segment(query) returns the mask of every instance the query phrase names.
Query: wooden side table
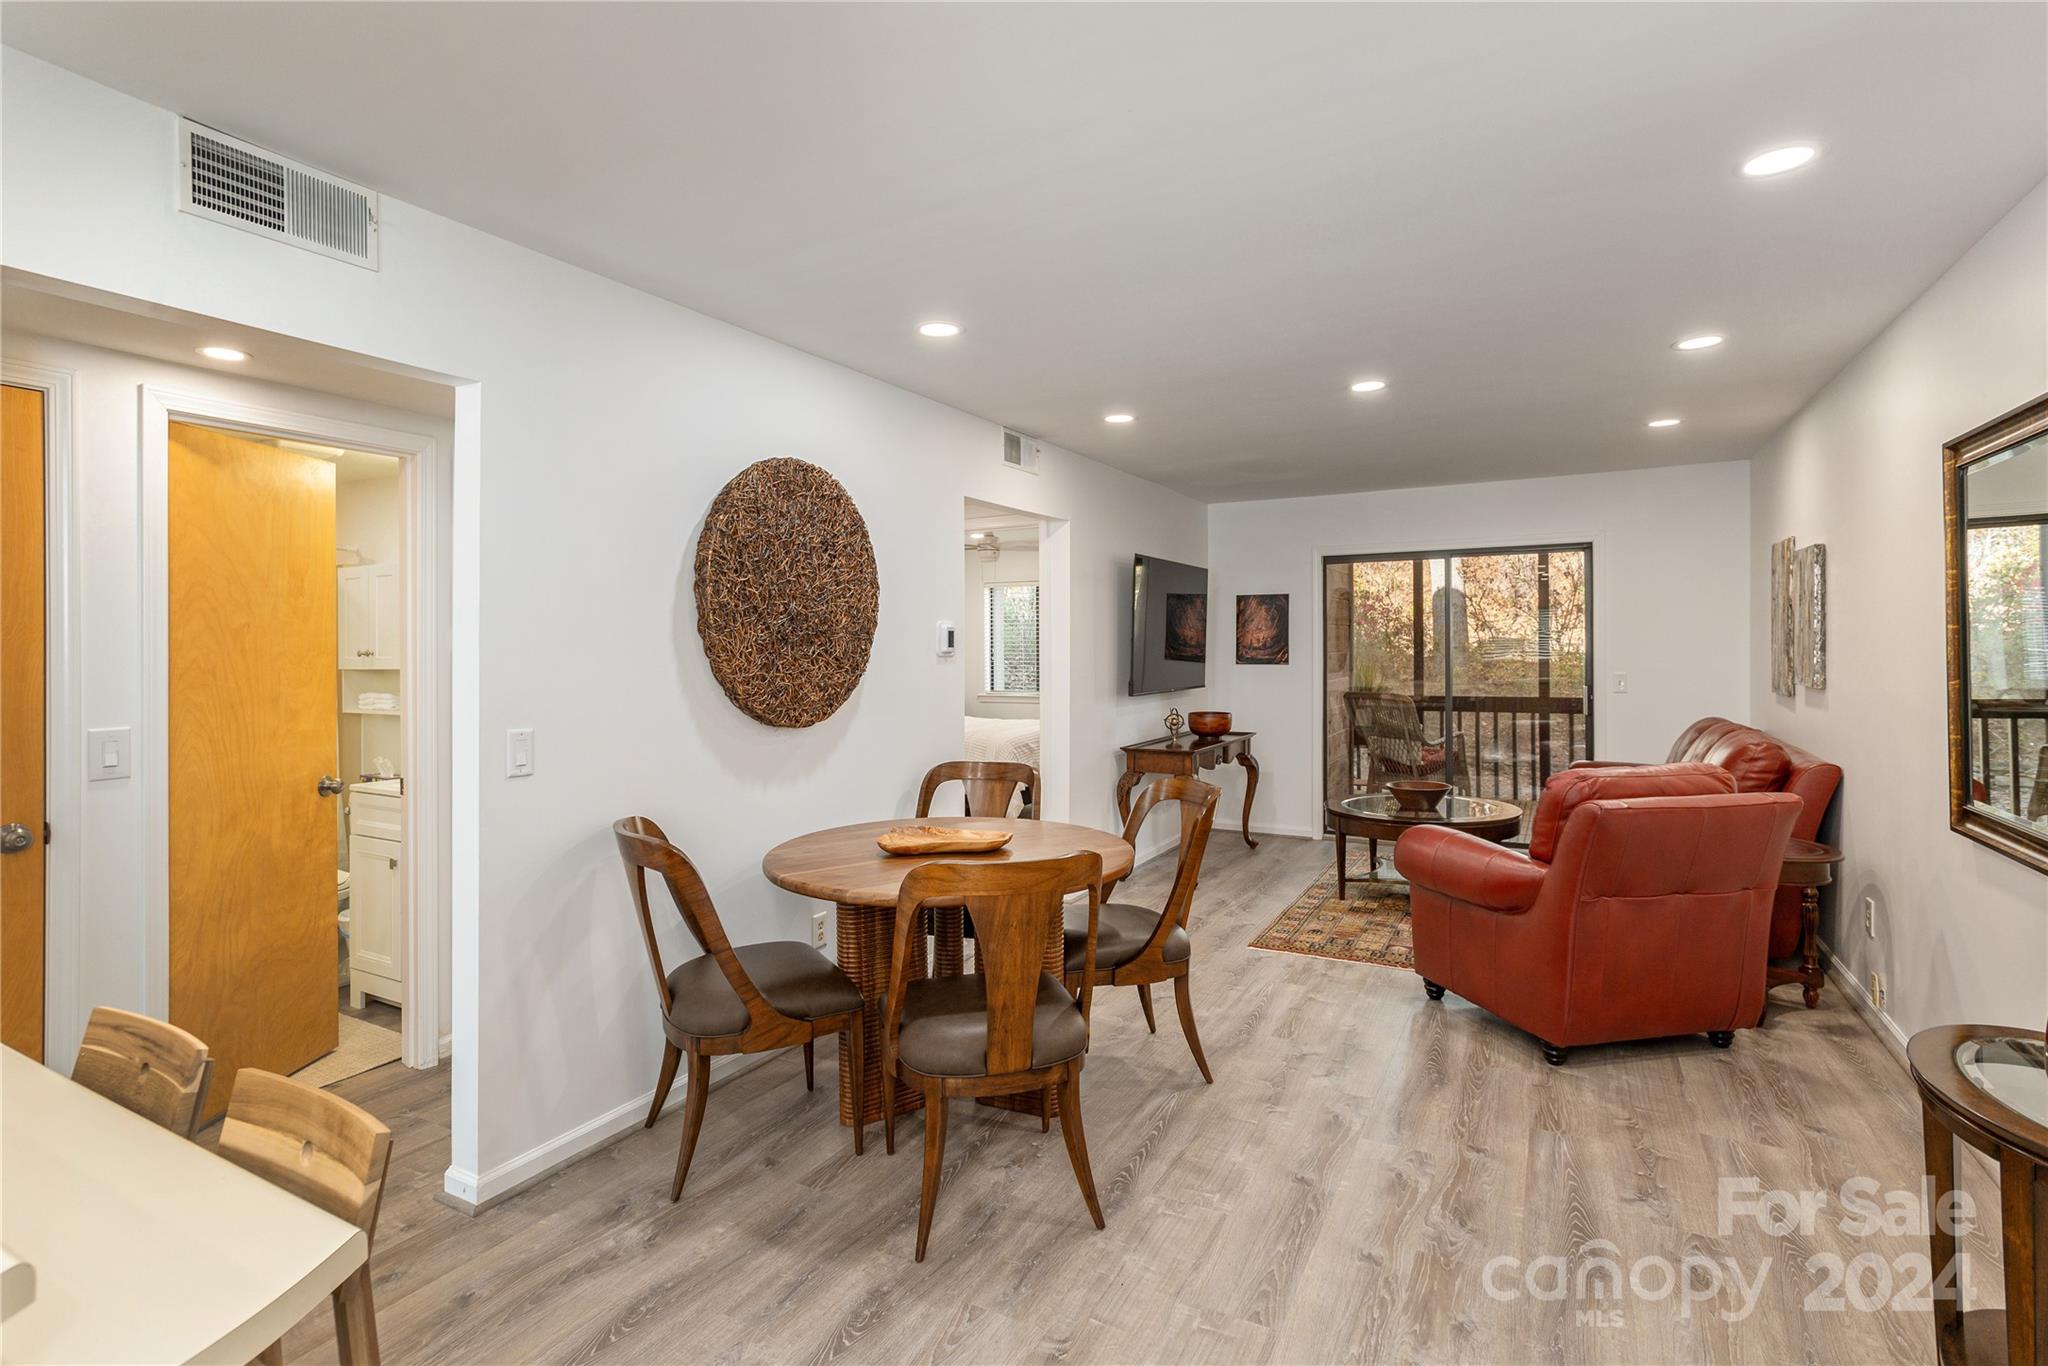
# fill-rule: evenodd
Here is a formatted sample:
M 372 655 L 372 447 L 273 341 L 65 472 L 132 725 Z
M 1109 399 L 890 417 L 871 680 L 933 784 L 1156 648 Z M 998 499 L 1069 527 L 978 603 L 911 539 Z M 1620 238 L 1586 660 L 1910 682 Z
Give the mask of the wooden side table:
M 1990 1156 L 1998 1164 L 2006 1309 L 1961 1310 L 1959 1276 L 1956 1297 L 1933 1301 L 1938 1353 L 1943 1366 L 2025 1366 L 2048 1361 L 2048 1071 L 2035 1072 L 2044 1038 L 2042 1032 L 2002 1026 L 1954 1025 L 1920 1031 L 1908 1044 L 1908 1056 L 1922 1102 L 1925 1161 L 1932 1187 L 1932 1214 L 1955 1187 L 1955 1143 L 1958 1138 Z M 1956 1237 L 1935 1219 L 1929 1229 L 1931 1262 L 1938 1285 L 1956 1255 Z M 2008 1058 L 2011 1064 L 1986 1067 L 1962 1055 L 1990 1044 L 1989 1056 Z M 2004 1097 L 1979 1083 L 1988 1076 Z
M 1767 988 L 1787 982 L 1802 983 L 1804 1005 L 1810 1009 L 1817 1008 L 1825 974 L 1819 959 L 1818 932 L 1821 887 L 1833 882 L 1833 866 L 1843 861 L 1843 853 L 1838 849 L 1811 841 L 1792 839 L 1788 845 L 1781 868 L 1780 885 L 1802 888 L 1802 919 L 1800 964 L 1797 968 L 1774 966 L 1767 967 Z
M 1144 775 L 1198 777 L 1198 769 L 1211 769 L 1231 760 L 1245 768 L 1247 776 L 1242 822 L 1242 835 L 1249 848 L 1258 848 L 1250 830 L 1250 816 L 1259 778 L 1259 767 L 1250 750 L 1254 732 L 1234 732 L 1208 737 L 1191 734 L 1177 737 L 1166 736 L 1122 747 L 1126 769 L 1117 782 L 1116 799 L 1120 818 L 1129 821 L 1131 793 Z

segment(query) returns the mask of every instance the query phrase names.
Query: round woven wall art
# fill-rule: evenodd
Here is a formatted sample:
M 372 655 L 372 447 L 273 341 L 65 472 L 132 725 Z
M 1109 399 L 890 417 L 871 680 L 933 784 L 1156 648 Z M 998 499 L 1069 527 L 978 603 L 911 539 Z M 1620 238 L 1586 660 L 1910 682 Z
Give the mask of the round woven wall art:
M 753 463 L 725 485 L 708 511 L 696 554 L 694 584 L 699 632 L 713 674 L 735 706 L 765 724 L 793 728 L 810 727 L 830 717 L 854 691 L 868 666 L 877 617 L 878 579 L 871 539 L 860 512 L 843 487 L 826 470 L 794 458 L 774 458 Z

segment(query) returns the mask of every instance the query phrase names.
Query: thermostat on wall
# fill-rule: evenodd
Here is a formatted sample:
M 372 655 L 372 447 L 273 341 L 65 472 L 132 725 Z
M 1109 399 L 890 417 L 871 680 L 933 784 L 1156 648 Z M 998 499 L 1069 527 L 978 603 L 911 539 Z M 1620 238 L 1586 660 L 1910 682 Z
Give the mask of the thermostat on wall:
M 957 648 L 957 629 L 954 622 L 942 620 L 937 623 L 937 654 L 942 657 L 954 655 Z

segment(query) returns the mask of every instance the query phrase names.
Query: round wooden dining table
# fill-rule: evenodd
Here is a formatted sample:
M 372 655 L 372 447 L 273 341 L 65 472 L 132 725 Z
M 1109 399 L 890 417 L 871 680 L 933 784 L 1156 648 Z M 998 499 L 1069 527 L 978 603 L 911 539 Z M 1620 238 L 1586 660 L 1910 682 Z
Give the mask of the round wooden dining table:
M 837 960 L 864 1000 L 864 1095 L 853 1096 L 846 1040 L 842 1035 L 839 1086 L 841 1123 L 852 1125 L 857 1100 L 864 1123 L 882 1118 L 881 1029 L 879 1002 L 890 978 L 896 897 L 909 871 L 927 862 L 1007 862 L 1057 858 L 1088 850 L 1101 855 L 1105 879 L 1126 877 L 1134 863 L 1134 848 L 1118 836 L 1081 825 L 1017 818 L 921 817 L 865 822 L 798 836 L 771 849 L 762 859 L 763 874 L 780 888 L 836 904 Z M 886 855 L 875 842 L 884 832 L 905 825 L 1011 830 L 1014 838 L 1002 849 L 989 854 Z M 897 1112 L 922 1108 L 921 1092 L 898 1083 Z M 1057 923 L 1050 928 L 1048 967 L 1056 972 L 1061 965 L 1060 931 Z M 913 940 L 921 973 L 925 939 Z

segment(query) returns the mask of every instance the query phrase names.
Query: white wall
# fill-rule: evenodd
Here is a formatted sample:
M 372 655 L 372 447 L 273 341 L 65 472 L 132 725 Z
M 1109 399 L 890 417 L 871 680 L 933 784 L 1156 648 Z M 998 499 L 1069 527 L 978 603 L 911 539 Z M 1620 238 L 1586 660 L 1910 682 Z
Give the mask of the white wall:
M 1948 830 L 1941 452 L 1944 443 L 2048 390 L 2048 188 L 2037 188 L 1817 395 L 1753 460 L 1751 643 L 1758 661 L 1768 658 L 1768 546 L 1785 536 L 1828 546 L 1828 688 L 1786 699 L 1775 696 L 1761 667 L 1751 678 L 1752 720 L 1843 766 L 1838 837 L 1845 856 L 1834 901 L 1827 904 L 1822 937 L 1859 984 L 1876 968 L 1887 977 L 1886 1015 L 1902 1036 L 1938 1023 L 1982 1021 L 2039 1027 L 2048 1003 L 2048 878 Z M 1865 896 L 1876 901 L 1877 938 L 1864 935 L 1859 907 Z
M 964 701 L 967 716 L 1037 719 L 1040 713 L 1036 698 L 1005 698 L 984 695 L 988 633 L 983 590 L 992 583 L 1038 582 L 1040 570 L 1035 544 L 1028 546 L 1002 546 L 993 563 L 984 563 L 979 553 L 971 548 L 964 552 L 966 580 L 962 626 L 962 651 L 965 666 Z
M 3 334 L 6 358 L 72 373 L 74 412 L 72 453 L 78 535 L 81 723 L 84 728 L 140 726 L 142 646 L 138 393 L 145 383 L 203 397 L 289 410 L 427 435 L 444 447 L 452 435 L 447 419 L 9 330 Z M 48 1057 L 71 1057 L 91 1006 L 104 1004 L 139 1010 L 148 1009 L 144 876 L 140 852 L 145 842 L 144 778 L 138 746 L 130 778 L 84 783 L 82 831 L 65 833 L 78 839 L 82 878 L 77 918 L 80 959 L 76 1020 L 51 1022 Z M 64 762 L 65 755 L 52 752 L 49 763 Z M 71 755 L 83 755 L 82 736 Z
M 336 547 L 354 547 L 361 555 L 360 564 L 395 564 L 401 560 L 404 510 L 402 468 L 394 459 L 389 477 L 338 479 L 336 487 Z
M 827 822 L 909 813 L 923 768 L 959 751 L 963 662 L 935 656 L 932 623 L 959 612 L 961 500 L 970 496 L 1053 519 L 1040 555 L 1049 597 L 1071 604 L 1066 621 L 1048 619 L 1047 669 L 1071 670 L 1072 698 L 1046 698 L 1047 808 L 1093 824 L 1112 823 L 1116 745 L 1155 730 L 1156 705 L 1122 699 L 1131 552 L 1199 559 L 1207 530 L 1200 504 L 1066 453 L 1049 449 L 1037 476 L 1001 466 L 999 427 L 393 200 L 381 204 L 382 271 L 371 273 L 175 212 L 175 117 L 9 49 L 0 72 L 0 255 L 7 267 L 321 343 L 463 382 L 457 393 L 453 506 L 455 1033 L 450 1189 L 482 1198 L 634 1121 L 654 1078 L 661 1038 L 608 824 L 629 812 L 653 815 L 695 856 L 735 940 L 805 936 L 812 907 L 763 883 L 759 856 L 777 841 Z M 869 519 L 883 592 L 868 678 L 836 716 L 805 731 L 764 728 L 734 711 L 710 676 L 696 633 L 691 557 L 701 516 L 722 483 L 752 461 L 784 454 L 816 461 L 841 480 Z M 515 725 L 537 729 L 535 776 L 503 778 L 503 733 Z
M 1322 826 L 1321 562 L 1324 555 L 1469 549 L 1574 542 L 1593 544 L 1594 753 L 1601 758 L 1662 760 L 1683 726 L 1709 713 L 1741 718 L 1748 702 L 1749 504 L 1747 465 L 1728 462 L 1633 472 L 1214 505 L 1209 509 L 1211 702 L 1233 711 L 1235 728 L 1257 732 L 1253 750 L 1263 769 L 1251 821 L 1254 829 L 1313 835 Z M 1235 664 L 1235 596 L 1244 593 L 1289 593 L 1290 663 L 1284 666 Z M 1237 819 L 1242 807 L 1242 775 L 1227 769 L 1219 824 Z M 1629 675 L 1625 695 L 1610 689 L 1616 671 Z

